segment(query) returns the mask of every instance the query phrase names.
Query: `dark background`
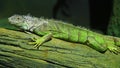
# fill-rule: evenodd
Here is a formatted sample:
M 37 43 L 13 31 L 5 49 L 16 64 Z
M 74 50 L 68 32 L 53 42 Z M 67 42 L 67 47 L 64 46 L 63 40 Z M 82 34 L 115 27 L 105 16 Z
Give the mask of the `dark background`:
M 110 16 L 112 11 L 113 0 L 0 0 L 0 19 L 6 18 L 9 17 L 14 14 L 20 14 L 25 15 L 30 14 L 37 17 L 41 17 L 42 16 L 46 18 L 53 18 L 66 21 L 75 25 L 77 25 L 89 28 L 94 30 L 101 31 L 104 33 L 106 33 L 107 28 L 109 21 Z

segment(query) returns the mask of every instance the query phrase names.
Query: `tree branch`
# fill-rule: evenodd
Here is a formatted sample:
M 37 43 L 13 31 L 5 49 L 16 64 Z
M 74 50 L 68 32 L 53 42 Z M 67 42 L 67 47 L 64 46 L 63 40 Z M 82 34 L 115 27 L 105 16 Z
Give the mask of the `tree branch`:
M 32 37 L 40 37 L 38 36 L 33 34 L 29 34 L 21 32 L 10 30 L 2 28 L 0 28 L 0 67 L 20 68 L 22 67 L 23 68 L 27 67 L 30 68 L 55 68 L 53 67 L 62 68 L 60 67 L 75 68 L 120 68 L 120 58 L 119 60 L 120 55 L 116 55 L 107 51 L 107 52 L 103 54 L 98 52 L 91 48 L 86 45 L 79 44 L 77 43 L 73 43 L 57 39 L 53 38 L 52 39 L 52 40 L 45 43 L 41 46 L 39 50 L 38 50 L 33 47 L 35 45 L 31 45 L 27 43 L 30 42 Z

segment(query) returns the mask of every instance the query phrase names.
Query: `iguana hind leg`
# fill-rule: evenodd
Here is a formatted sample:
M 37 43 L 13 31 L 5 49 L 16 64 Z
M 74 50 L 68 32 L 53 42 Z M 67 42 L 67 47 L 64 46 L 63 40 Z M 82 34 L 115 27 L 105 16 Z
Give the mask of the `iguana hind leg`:
M 32 41 L 35 41 L 33 42 L 29 42 L 29 44 L 35 44 L 34 47 L 38 49 L 39 49 L 40 46 L 45 42 L 51 39 L 52 37 L 52 33 L 49 33 L 47 34 L 42 37 L 37 39 L 38 38 L 32 38 Z
M 98 42 L 98 40 L 91 36 L 88 36 L 87 41 L 89 42 L 87 44 L 94 49 L 98 51 L 103 53 L 107 50 L 107 46 L 100 42 Z

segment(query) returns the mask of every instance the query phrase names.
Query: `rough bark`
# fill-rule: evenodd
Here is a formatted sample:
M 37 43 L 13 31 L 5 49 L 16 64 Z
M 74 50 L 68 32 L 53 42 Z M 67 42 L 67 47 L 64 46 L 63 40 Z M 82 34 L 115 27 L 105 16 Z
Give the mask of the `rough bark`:
M 108 51 L 105 53 L 100 53 L 91 48 L 86 45 L 79 44 L 77 43 L 73 43 L 65 41 L 58 39 L 52 38 L 52 40 L 45 43 L 41 46 L 39 50 L 34 48 L 33 45 L 27 44 L 32 40 L 29 38 L 35 37 L 39 37 L 39 36 L 32 34 L 28 34 L 21 32 L 10 30 L 2 28 L 0 28 L 0 68 L 20 68 L 120 68 L 120 55 L 116 55 Z

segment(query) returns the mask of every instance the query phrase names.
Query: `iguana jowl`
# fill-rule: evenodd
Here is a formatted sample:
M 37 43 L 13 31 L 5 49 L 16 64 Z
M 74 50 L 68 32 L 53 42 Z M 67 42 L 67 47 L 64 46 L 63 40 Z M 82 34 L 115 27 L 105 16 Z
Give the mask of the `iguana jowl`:
M 28 31 L 33 32 L 39 35 L 43 35 L 43 37 L 35 40 L 33 41 L 36 41 L 31 43 L 35 44 L 35 47 L 38 48 L 47 40 L 53 37 L 69 41 L 74 42 L 75 42 L 87 45 L 91 47 L 100 52 L 106 52 L 104 51 L 109 50 L 114 53 L 117 54 L 120 52 L 119 50 L 120 42 L 120 38 L 118 38 L 116 37 L 103 35 L 89 30 L 81 27 L 75 26 L 71 24 L 65 23 L 61 21 L 57 21 L 52 19 L 47 19 L 34 17 L 29 15 L 14 15 L 10 17 L 9 20 L 10 23 L 24 30 Z

